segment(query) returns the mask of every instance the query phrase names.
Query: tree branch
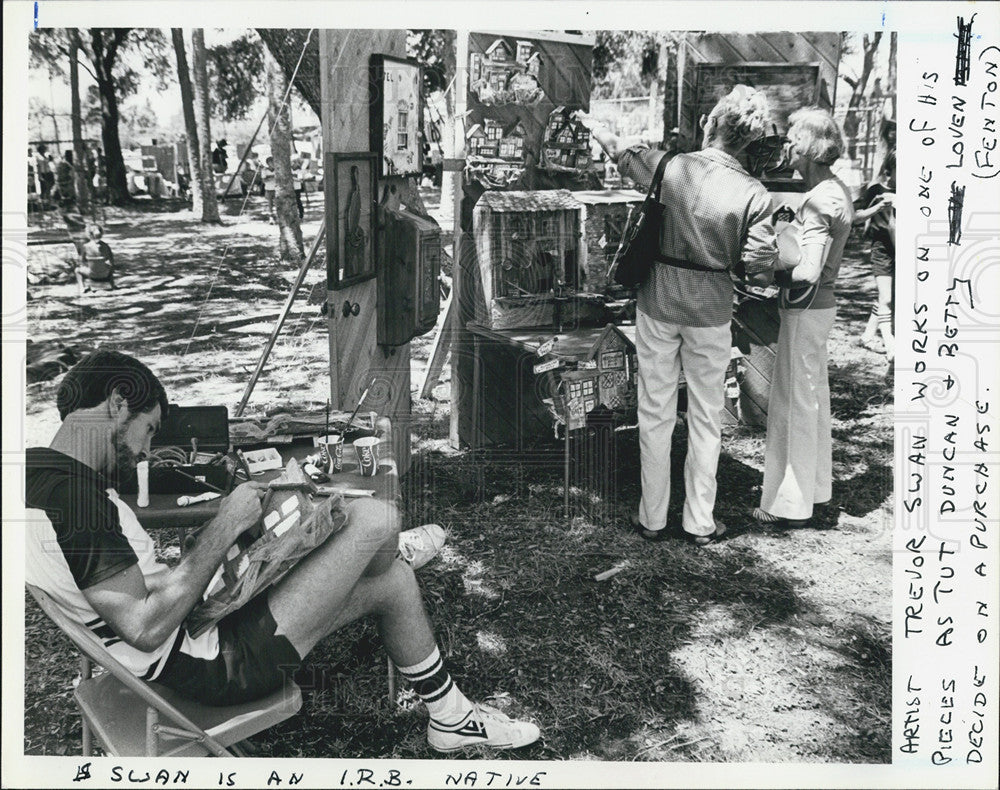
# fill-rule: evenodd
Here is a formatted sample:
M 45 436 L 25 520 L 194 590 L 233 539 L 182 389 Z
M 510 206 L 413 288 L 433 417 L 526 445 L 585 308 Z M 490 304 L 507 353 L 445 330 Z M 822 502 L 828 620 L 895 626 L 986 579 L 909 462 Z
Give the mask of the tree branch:
M 78 57 L 77 61 L 96 82 L 98 80 L 97 76 L 87 63 L 86 51 L 81 43 L 79 47 L 79 51 L 85 53 L 83 58 Z
M 115 28 L 112 40 L 109 44 L 105 56 L 105 67 L 109 76 L 114 64 L 118 49 L 130 32 L 132 28 Z

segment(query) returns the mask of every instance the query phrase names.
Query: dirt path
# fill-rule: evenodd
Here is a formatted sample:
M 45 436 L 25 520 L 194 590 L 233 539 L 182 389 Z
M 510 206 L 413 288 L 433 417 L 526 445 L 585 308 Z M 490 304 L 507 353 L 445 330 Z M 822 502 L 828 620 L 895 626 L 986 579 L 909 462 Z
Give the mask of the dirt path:
M 675 540 L 651 547 L 620 527 L 639 494 L 635 435 L 622 437 L 619 502 L 609 503 L 613 518 L 564 520 L 561 513 L 561 474 L 557 468 L 487 467 L 447 448 L 447 370 L 431 401 L 415 401 L 415 457 L 407 504 L 410 520 L 443 522 L 451 535 L 444 559 L 421 571 L 426 597 L 453 673 L 469 692 L 541 721 L 546 741 L 521 756 L 527 759 L 564 759 L 881 762 L 889 760 L 892 411 L 883 358 L 853 345 L 870 308 L 873 286 L 856 254 L 843 268 L 839 317 L 831 343 L 835 484 L 833 507 L 812 529 L 760 529 L 745 514 L 758 501 L 764 433 L 740 427 L 727 429 L 719 474 L 718 515 L 730 525 L 732 538 L 702 551 Z M 249 217 L 204 229 L 186 212 L 109 217 L 106 236 L 119 261 L 118 292 L 79 297 L 70 283 L 31 286 L 28 314 L 31 338 L 89 347 L 104 343 L 127 350 L 152 365 L 178 403 L 237 403 L 296 272 L 276 263 L 275 235 L 256 202 Z M 356 626 L 320 647 L 299 674 L 308 696 L 301 715 L 254 740 L 265 755 L 430 757 L 423 740 L 423 719 L 404 694 L 401 706 L 386 708 L 377 641 L 370 626 Z M 79 730 L 67 696 L 73 670 L 67 647 L 28 606 L 26 750 L 37 753 L 74 751 Z M 289 401 L 306 406 L 325 402 L 327 386 L 327 327 L 316 304 L 298 301 L 251 406 Z M 57 380 L 28 385 L 26 443 L 48 443 L 58 422 L 52 403 Z M 58 247 L 30 247 L 29 264 L 51 263 Z M 594 583 L 593 575 L 625 560 L 630 567 L 607 582 Z M 429 337 L 413 343 L 414 371 L 426 364 Z M 678 491 L 685 436 L 680 430 L 673 446 Z M 306 240 L 319 228 L 320 208 L 307 210 Z M 315 266 L 306 284 L 321 283 L 322 266 Z

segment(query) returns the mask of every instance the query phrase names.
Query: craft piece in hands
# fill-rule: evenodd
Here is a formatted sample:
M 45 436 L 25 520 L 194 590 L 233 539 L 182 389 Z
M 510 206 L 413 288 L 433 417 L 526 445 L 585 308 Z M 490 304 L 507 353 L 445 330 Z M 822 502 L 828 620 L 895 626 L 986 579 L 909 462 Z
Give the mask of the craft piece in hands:
M 262 504 L 263 515 L 260 523 L 250 530 L 233 546 L 207 589 L 206 597 L 187 617 L 187 630 L 194 638 L 233 611 L 243 606 L 261 591 L 276 583 L 304 557 L 345 526 L 347 520 L 343 496 L 337 495 L 313 501 L 309 493 L 316 489 L 293 458 L 281 476 L 270 484 L 268 494 Z

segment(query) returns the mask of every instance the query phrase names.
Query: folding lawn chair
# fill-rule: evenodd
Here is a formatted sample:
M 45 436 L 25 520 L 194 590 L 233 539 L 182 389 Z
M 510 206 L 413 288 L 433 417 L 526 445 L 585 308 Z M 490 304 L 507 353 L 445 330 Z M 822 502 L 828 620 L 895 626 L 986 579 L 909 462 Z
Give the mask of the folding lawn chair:
M 289 678 L 284 687 L 259 701 L 226 707 L 208 707 L 184 698 L 164 686 L 139 679 L 114 658 L 88 629 L 67 617 L 44 591 L 28 583 L 27 588 L 45 613 L 81 650 L 81 681 L 73 694 L 82 716 L 82 746 L 84 757 L 92 754 L 92 735 L 110 755 L 121 756 L 244 756 L 239 742 L 294 715 L 301 706 L 301 691 Z M 94 678 L 91 672 L 91 662 L 101 665 L 108 671 Z

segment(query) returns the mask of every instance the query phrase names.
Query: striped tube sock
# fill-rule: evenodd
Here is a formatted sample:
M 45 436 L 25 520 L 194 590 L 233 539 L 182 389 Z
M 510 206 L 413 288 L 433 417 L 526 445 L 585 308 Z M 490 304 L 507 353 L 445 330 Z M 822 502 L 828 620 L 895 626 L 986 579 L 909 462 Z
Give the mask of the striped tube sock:
M 415 665 L 406 667 L 398 667 L 399 671 L 411 684 L 418 695 L 426 705 L 431 719 L 443 724 L 448 724 L 461 720 L 474 706 L 456 686 L 443 664 L 439 650 L 436 646 L 427 658 Z

